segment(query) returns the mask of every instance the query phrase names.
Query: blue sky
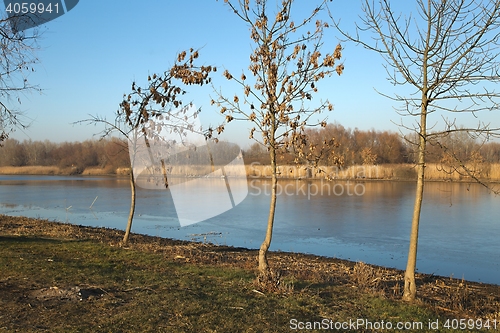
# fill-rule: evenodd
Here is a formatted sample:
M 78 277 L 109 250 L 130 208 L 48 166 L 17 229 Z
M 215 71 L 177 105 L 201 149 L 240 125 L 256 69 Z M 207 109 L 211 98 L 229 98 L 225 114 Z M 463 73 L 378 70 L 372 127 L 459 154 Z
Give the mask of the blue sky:
M 37 55 L 40 61 L 29 78 L 31 83 L 39 85 L 43 92 L 21 95 L 22 105 L 11 104 L 24 112 L 31 120 L 31 126 L 25 131 L 17 130 L 11 137 L 21 140 L 81 141 L 92 138 L 101 128 L 92 126 L 72 125 L 73 122 L 88 118 L 88 114 L 96 114 L 112 119 L 124 93 L 129 92 L 132 81 L 143 84 L 149 74 L 166 70 L 172 65 L 177 53 L 188 48 L 200 48 L 200 63 L 217 66 L 219 70 L 213 78 L 214 85 L 231 95 L 235 93 L 222 77 L 222 69 L 226 68 L 237 75 L 248 68 L 251 45 L 248 27 L 225 5 L 223 0 L 194 0 L 172 1 L 155 0 L 139 1 L 108 1 L 80 0 L 77 6 L 66 14 L 42 26 L 43 34 Z M 329 122 L 336 122 L 351 128 L 398 131 L 398 127 L 393 122 L 399 123 L 402 119 L 394 110 L 395 103 L 376 93 L 374 88 L 389 94 L 395 93 L 395 88 L 387 80 L 381 57 L 352 44 L 343 44 L 344 75 L 325 80 L 320 87 L 321 97 L 327 97 L 334 105 L 334 111 L 327 113 Z M 223 120 L 216 109 L 209 104 L 211 89 L 194 88 L 186 98 L 202 108 L 201 118 L 203 124 L 218 124 Z M 336 17 L 341 19 L 349 29 L 361 11 L 360 1 L 334 0 L 330 5 Z M 226 126 L 225 139 L 246 147 L 249 123 L 232 123 Z M 328 32 L 325 52 L 331 52 L 338 41 L 339 34 L 331 28 Z M 310 2 L 297 1 L 295 15 L 302 17 L 302 11 L 310 12 Z M 494 116 L 487 119 L 500 126 L 500 116 Z M 464 119 L 464 126 L 470 119 Z

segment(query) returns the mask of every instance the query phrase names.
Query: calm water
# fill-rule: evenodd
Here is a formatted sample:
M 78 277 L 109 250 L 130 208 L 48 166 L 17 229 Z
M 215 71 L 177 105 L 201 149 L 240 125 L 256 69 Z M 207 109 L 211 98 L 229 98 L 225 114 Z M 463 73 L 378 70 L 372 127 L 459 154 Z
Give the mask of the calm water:
M 276 216 L 275 229 L 271 250 L 277 250 L 310 253 L 405 269 L 415 185 L 405 182 L 328 183 L 299 181 L 281 181 Z M 500 199 L 476 184 L 427 183 L 421 224 L 417 267 L 419 271 L 483 282 L 500 284 L 500 243 Z M 105 178 L 40 176 L 0 176 L 0 213 L 4 214 L 46 218 L 52 220 L 92 226 L 100 226 L 124 229 L 129 209 L 130 191 L 127 179 Z M 180 228 L 170 192 L 139 189 L 133 232 L 178 239 L 204 241 L 220 244 L 258 248 L 265 235 L 269 198 L 268 194 L 270 182 L 266 180 L 250 180 L 249 193 L 245 200 L 235 208 L 206 221 Z

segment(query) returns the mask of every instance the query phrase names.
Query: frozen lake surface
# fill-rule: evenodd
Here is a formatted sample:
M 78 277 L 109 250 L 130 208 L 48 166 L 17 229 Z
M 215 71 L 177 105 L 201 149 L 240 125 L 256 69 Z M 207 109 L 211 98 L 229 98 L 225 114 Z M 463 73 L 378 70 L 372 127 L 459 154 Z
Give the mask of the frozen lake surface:
M 341 182 L 280 180 L 275 226 L 271 250 L 308 253 L 370 263 L 390 267 L 405 269 L 414 196 L 415 184 L 408 182 Z M 426 185 L 420 232 L 417 267 L 419 272 L 430 273 L 481 282 L 500 284 L 500 197 L 496 197 L 477 184 L 434 182 Z M 0 176 L 0 213 L 9 215 L 35 217 L 75 224 L 125 229 L 130 201 L 129 179 L 108 177 L 19 176 Z M 180 226 L 169 190 L 147 190 L 139 188 L 133 232 L 176 239 L 201 241 L 257 249 L 264 239 L 269 205 L 270 180 L 264 179 L 249 179 L 248 194 L 241 204 L 222 214 L 205 221 L 184 227 Z M 198 208 L 193 202 L 193 210 Z

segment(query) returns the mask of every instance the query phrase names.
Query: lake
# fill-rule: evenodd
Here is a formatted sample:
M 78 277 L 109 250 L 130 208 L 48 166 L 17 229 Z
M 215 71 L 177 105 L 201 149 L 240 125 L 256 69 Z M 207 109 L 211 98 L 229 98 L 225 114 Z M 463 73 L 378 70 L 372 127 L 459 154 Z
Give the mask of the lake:
M 274 233 L 271 250 L 308 253 L 405 269 L 415 188 L 414 182 L 372 181 L 368 182 L 280 180 Z M 478 184 L 431 182 L 426 184 L 419 239 L 417 270 L 421 272 L 481 282 L 500 284 L 500 220 L 500 197 L 491 194 Z M 128 178 L 63 176 L 0 176 L 0 214 L 33 217 L 82 225 L 125 229 L 130 201 L 130 191 Z M 172 193 L 168 190 L 147 190 L 139 187 L 133 232 L 184 240 L 191 240 L 251 248 L 258 248 L 264 239 L 269 205 L 270 179 L 249 179 L 248 184 L 248 195 L 240 204 L 222 214 L 196 224 L 181 227 L 173 203 Z

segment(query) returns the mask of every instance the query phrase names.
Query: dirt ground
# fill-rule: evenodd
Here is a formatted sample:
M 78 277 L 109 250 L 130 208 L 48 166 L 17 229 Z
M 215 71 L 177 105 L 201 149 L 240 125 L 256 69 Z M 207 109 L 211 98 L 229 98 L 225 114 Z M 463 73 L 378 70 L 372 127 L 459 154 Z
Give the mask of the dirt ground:
M 391 299 L 397 299 L 401 297 L 403 282 L 403 272 L 398 270 L 369 265 L 331 258 L 293 253 L 275 252 L 269 255 L 270 265 L 285 279 L 292 276 L 297 280 L 334 283 L 367 290 Z M 418 302 L 434 309 L 441 313 L 464 316 L 470 318 L 500 319 L 500 286 L 484 284 L 425 274 L 417 274 Z M 250 270 L 255 270 L 257 266 L 257 250 L 173 240 L 136 234 L 132 234 L 128 247 L 142 251 L 159 253 L 179 261 L 244 268 Z M 90 240 L 119 247 L 124 231 L 112 229 L 94 228 L 27 218 L 0 215 L 0 236 L 32 236 L 62 239 L 71 239 Z M 45 290 L 32 290 L 31 296 L 40 299 L 49 299 L 55 296 L 59 297 L 63 294 L 69 299 L 93 298 L 102 292 L 91 288 L 80 290 L 61 290 L 49 288 Z M 30 286 L 22 286 L 23 281 L 8 281 L 9 289 L 26 289 Z M 0 281 L 0 290 L 5 301 L 9 297 L 20 297 L 14 293 L 4 293 L 5 281 Z M 17 317 L 12 312 L 10 317 Z

